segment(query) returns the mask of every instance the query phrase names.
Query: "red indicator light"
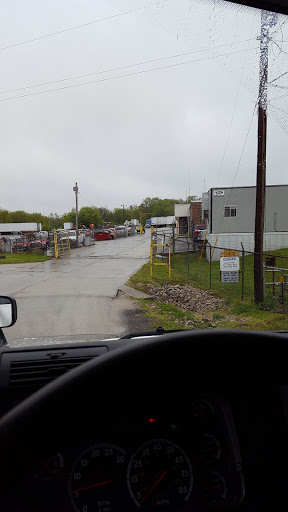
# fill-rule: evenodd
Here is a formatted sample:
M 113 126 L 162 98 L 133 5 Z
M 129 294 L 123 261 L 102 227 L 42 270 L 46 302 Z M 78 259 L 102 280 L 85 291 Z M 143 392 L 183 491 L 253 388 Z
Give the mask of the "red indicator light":
M 158 419 L 153 418 L 149 418 L 149 423 L 152 423 L 158 421 Z

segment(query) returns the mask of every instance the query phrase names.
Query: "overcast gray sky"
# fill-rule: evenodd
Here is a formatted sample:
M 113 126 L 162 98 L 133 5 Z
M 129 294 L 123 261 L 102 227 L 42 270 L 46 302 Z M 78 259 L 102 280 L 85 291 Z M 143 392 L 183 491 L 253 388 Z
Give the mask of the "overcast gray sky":
M 90 204 L 111 208 L 139 203 L 146 197 L 186 198 L 187 193 L 201 195 L 205 188 L 236 185 L 254 185 L 256 176 L 257 132 L 257 114 L 252 117 L 258 89 L 260 12 L 194 0 L 0 0 L 0 57 L 1 65 L 0 88 L 0 160 L 1 172 L 0 207 L 10 210 L 22 209 L 28 211 L 65 213 L 74 206 L 73 184 L 77 181 L 80 193 L 79 207 Z M 267 184 L 287 183 L 288 139 L 287 75 L 273 83 L 281 87 L 269 87 Z M 288 19 L 282 15 L 274 29 L 269 61 L 269 81 L 288 70 Z M 86 23 L 90 25 L 22 45 L 15 44 Z M 113 71 L 108 70 L 185 53 L 185 55 Z M 91 75 L 73 80 L 61 80 L 82 75 Z M 54 81 L 60 82 L 36 87 L 31 86 Z M 87 82 L 95 83 L 66 88 Z M 145 71 L 166 66 L 162 70 Z M 42 92 L 65 87 L 59 91 Z M 98 23 L 89 22 L 109 18 Z

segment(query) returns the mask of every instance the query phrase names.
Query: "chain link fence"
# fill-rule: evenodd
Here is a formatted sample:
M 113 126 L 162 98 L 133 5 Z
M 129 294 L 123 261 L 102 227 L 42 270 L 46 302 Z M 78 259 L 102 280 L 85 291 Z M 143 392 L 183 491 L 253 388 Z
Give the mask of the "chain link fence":
M 164 244 L 153 248 L 153 257 L 157 257 L 163 260 L 167 259 L 170 245 L 171 255 L 171 268 L 181 268 L 182 273 L 186 273 L 186 277 L 191 284 L 202 285 L 212 291 L 221 288 L 229 288 L 233 290 L 240 300 L 251 299 L 254 295 L 254 253 L 249 244 L 247 248 L 242 244 L 242 249 L 231 247 L 219 247 L 216 242 L 213 247 L 207 240 L 195 240 L 187 236 L 177 236 L 172 228 L 161 228 L 154 231 L 151 236 L 154 244 Z M 263 271 L 264 301 L 288 305 L 288 249 L 281 249 L 272 252 L 266 251 L 262 254 L 263 262 Z M 237 269 L 234 282 L 222 281 L 219 256 L 223 258 L 229 254 L 237 259 Z M 181 255 L 176 261 L 175 257 L 177 254 Z

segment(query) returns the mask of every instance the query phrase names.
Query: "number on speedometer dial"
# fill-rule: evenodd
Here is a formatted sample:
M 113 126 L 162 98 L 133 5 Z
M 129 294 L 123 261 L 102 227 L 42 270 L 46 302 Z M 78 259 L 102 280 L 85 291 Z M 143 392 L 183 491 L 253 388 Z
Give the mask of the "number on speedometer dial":
M 165 439 L 154 439 L 143 444 L 135 453 L 132 457 L 129 463 L 127 476 L 129 492 L 135 504 L 139 507 L 144 508 L 157 508 L 162 509 L 184 505 L 189 499 L 191 495 L 193 484 L 192 466 L 185 452 L 175 443 Z
M 69 484 L 69 492 L 74 508 L 77 512 L 112 512 L 115 510 L 120 510 L 119 504 L 125 483 L 125 452 L 121 448 L 111 444 L 104 443 L 95 445 L 84 451 L 76 461 L 71 472 Z

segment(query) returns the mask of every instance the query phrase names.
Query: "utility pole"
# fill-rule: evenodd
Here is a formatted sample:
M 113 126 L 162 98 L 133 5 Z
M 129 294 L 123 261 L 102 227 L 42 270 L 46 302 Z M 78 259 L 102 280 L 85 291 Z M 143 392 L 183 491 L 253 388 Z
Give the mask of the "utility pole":
M 76 244 L 78 247 L 78 237 L 79 233 L 78 218 L 78 190 L 77 181 L 75 184 L 75 187 L 73 187 L 73 191 L 75 192 L 76 200 Z
M 266 146 L 267 124 L 267 92 L 268 70 L 268 50 L 270 38 L 269 33 L 270 28 L 277 22 L 277 14 L 262 10 L 261 15 L 260 57 L 259 85 L 258 108 L 258 140 L 257 163 L 256 196 L 255 227 L 254 272 L 254 299 L 256 304 L 262 303 L 264 296 L 263 261 L 263 245 L 264 223 L 265 199 L 266 175 Z
M 122 204 L 121 206 L 123 207 L 123 225 L 124 223 L 124 206 L 126 205 Z

